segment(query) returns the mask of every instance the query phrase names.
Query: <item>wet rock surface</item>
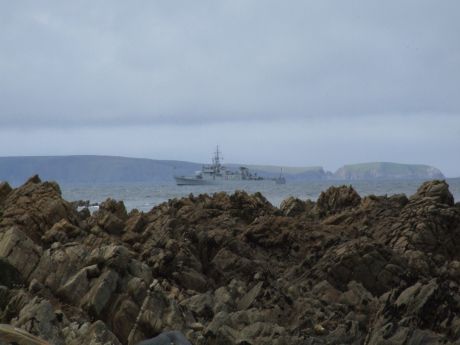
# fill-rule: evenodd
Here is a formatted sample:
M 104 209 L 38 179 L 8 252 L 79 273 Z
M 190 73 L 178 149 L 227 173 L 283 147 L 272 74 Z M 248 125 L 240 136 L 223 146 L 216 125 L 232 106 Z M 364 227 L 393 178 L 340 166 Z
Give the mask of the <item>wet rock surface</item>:
M 135 211 L 127 212 L 122 202 L 108 199 L 92 214 L 76 210 L 75 206 L 62 199 L 58 185 L 52 182 L 42 182 L 37 175 L 15 190 L 5 183 L 0 185 L 0 322 L 19 327 L 54 344 L 134 344 L 170 331 L 178 330 L 194 344 L 460 344 L 460 210 L 444 181 L 425 182 L 413 196 L 369 196 L 362 198 L 350 186 L 333 187 L 322 193 L 317 202 L 288 198 L 279 209 L 274 207 L 259 193 L 252 195 L 245 193 L 203 195 L 171 200 L 145 213 Z

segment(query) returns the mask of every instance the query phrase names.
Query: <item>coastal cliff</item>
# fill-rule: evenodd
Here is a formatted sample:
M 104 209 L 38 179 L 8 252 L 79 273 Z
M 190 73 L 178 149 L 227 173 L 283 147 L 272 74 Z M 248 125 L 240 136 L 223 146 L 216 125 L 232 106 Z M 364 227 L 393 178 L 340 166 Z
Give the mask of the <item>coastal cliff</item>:
M 34 157 L 0 157 L 0 181 L 6 181 L 15 186 L 20 184 L 30 176 L 37 173 L 45 179 L 57 181 L 64 185 L 72 184 L 149 183 L 172 183 L 174 175 L 192 175 L 201 168 L 202 164 L 182 161 L 160 160 L 110 156 L 36 156 Z M 437 168 L 421 165 L 400 164 L 392 163 L 367 163 L 347 165 L 339 169 L 334 173 L 327 171 L 321 167 L 293 167 L 246 165 L 253 173 L 269 179 L 278 177 L 281 171 L 288 181 L 304 181 L 378 179 L 417 179 L 421 180 L 434 179 L 444 179 L 443 175 Z M 237 170 L 242 164 L 227 164 L 232 169 Z
M 444 179 L 445 177 L 439 169 L 426 165 L 419 165 L 403 164 L 384 162 L 377 162 L 373 163 L 369 163 L 346 165 L 337 170 L 334 174 L 334 179 L 347 180 L 360 180 L 383 179 Z
M 93 215 L 86 209 L 79 210 L 61 197 L 59 184 L 42 181 L 35 176 L 14 190 L 6 183 L 0 183 L 0 322 L 19 327 L 54 344 L 127 344 L 131 333 L 130 345 L 166 330 L 181 330 L 194 345 L 215 344 L 451 344 L 460 342 L 460 204 L 455 204 L 446 182 L 438 180 L 423 183 L 414 195 L 374 196 L 361 197 L 351 186 L 332 187 L 322 193 L 316 202 L 289 198 L 278 208 L 274 207 L 259 193 L 251 195 L 245 193 L 202 195 L 170 200 L 145 213 L 134 210 L 128 213 L 122 201 L 107 199 Z

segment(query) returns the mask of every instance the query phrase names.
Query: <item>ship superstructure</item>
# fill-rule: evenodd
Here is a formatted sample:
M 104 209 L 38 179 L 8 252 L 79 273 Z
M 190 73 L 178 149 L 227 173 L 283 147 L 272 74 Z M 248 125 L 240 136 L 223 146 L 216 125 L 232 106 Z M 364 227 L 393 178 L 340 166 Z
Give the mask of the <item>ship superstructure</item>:
M 229 169 L 222 164 L 222 157 L 218 145 L 212 159 L 212 164 L 207 165 L 203 165 L 201 170 L 196 172 L 194 176 L 174 176 L 177 185 L 203 185 L 218 184 L 227 181 L 259 181 L 264 179 L 255 173 L 251 173 L 247 167 L 240 167 L 237 171 Z

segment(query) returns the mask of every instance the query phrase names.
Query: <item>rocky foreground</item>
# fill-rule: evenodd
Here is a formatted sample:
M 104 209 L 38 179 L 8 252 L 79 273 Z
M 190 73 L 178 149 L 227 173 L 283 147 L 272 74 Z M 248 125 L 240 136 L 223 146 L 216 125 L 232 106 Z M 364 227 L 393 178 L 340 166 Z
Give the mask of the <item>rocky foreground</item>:
M 87 210 L 78 212 L 72 204 L 62 199 L 59 186 L 52 182 L 41 182 L 36 175 L 16 190 L 0 183 L 0 322 L 17 326 L 54 344 L 133 344 L 167 330 L 180 330 L 194 344 L 460 344 L 460 203 L 456 205 L 445 181 L 432 181 L 423 184 L 415 195 L 408 198 L 404 195 L 360 197 L 351 187 L 333 187 L 322 193 L 317 202 L 287 199 L 278 210 L 259 194 L 250 195 L 243 193 L 192 196 L 164 203 L 146 213 L 135 211 L 127 212 L 122 202 L 107 199 L 92 216 Z

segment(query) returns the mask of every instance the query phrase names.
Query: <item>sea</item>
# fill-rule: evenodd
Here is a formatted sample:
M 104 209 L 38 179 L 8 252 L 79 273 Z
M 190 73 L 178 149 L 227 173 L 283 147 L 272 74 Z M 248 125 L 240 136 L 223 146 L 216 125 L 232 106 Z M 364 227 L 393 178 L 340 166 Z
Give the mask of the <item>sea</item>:
M 283 200 L 291 196 L 304 200 L 309 199 L 315 201 L 321 193 L 331 186 L 350 185 L 362 196 L 371 195 L 390 195 L 403 193 L 409 196 L 415 193 L 424 180 L 374 180 L 338 181 L 334 180 L 320 181 L 287 181 L 285 185 L 280 185 L 270 180 L 263 181 L 229 181 L 221 185 L 197 186 L 177 186 L 173 181 L 165 183 L 154 183 L 150 184 L 144 183 L 104 184 L 91 185 L 87 184 L 61 185 L 63 197 L 68 201 L 89 200 L 93 205 L 110 198 L 123 201 L 128 210 L 137 209 L 141 211 L 148 211 L 158 205 L 171 199 L 185 197 L 190 195 L 209 194 L 220 192 L 232 193 L 238 190 L 243 190 L 249 193 L 261 192 L 272 205 L 278 207 Z M 449 184 L 449 188 L 454 197 L 456 202 L 460 202 L 460 177 L 445 180 Z

